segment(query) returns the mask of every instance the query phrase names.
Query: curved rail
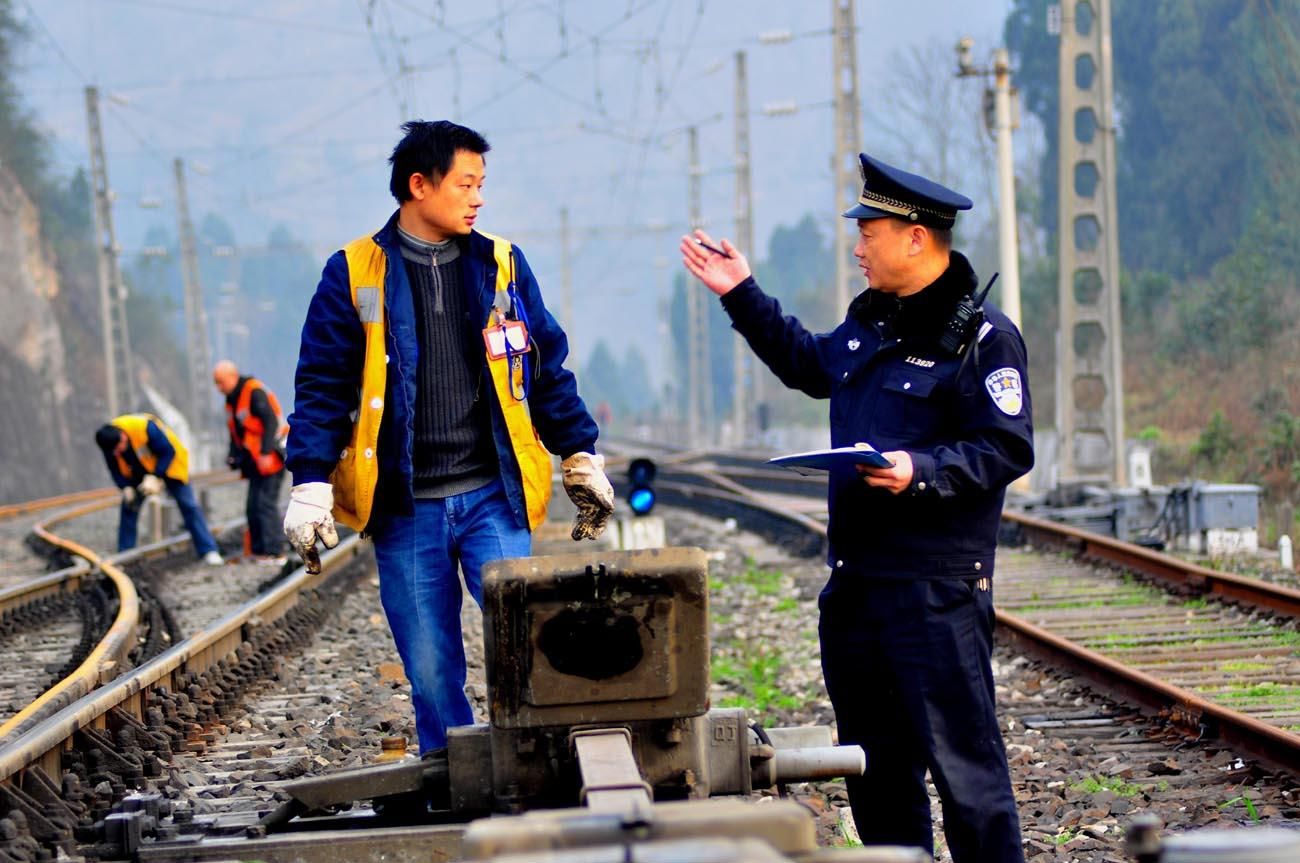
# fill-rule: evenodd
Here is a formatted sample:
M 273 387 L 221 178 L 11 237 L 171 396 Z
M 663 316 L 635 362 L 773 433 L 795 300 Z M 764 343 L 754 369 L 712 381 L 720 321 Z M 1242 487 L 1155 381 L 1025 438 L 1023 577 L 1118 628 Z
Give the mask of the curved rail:
M 139 623 L 139 599 L 134 584 L 128 575 L 94 551 L 76 542 L 57 536 L 49 529 L 51 525 L 105 509 L 116 503 L 115 496 L 111 500 L 95 502 L 64 512 L 54 518 L 34 526 L 33 531 L 39 538 L 82 559 L 94 570 L 101 572 L 112 582 L 118 597 L 118 609 L 114 620 L 106 634 L 77 668 L 0 726 L 0 741 L 32 719 L 47 712 L 52 704 L 64 704 L 81 697 L 112 676 L 124 663 L 134 643 Z M 82 581 L 80 573 L 62 578 L 58 585 L 50 585 L 50 590 L 66 589 L 63 584 L 74 579 L 78 588 Z M 49 578 L 40 580 L 39 592 L 44 593 Z M 11 592 L 30 602 L 30 595 L 21 597 L 21 588 Z
M 0 612 L 25 605 L 49 594 L 79 590 L 88 578 L 100 573 L 111 582 L 118 598 L 116 615 L 105 634 L 76 669 L 48 689 L 0 726 L 0 741 L 24 729 L 116 677 L 126 665 L 131 651 L 135 647 L 140 624 L 140 602 L 134 583 L 118 564 L 168 551 L 173 545 L 190 541 L 187 534 L 120 554 L 105 556 L 79 543 L 56 534 L 53 529 L 59 524 L 118 505 L 118 490 L 112 489 L 105 494 L 87 492 L 75 493 L 72 497 L 94 495 L 95 500 L 62 512 L 33 526 L 32 533 L 44 542 L 80 559 L 79 564 L 0 593 Z M 212 472 L 202 475 L 208 487 L 234 481 L 229 475 Z M 217 526 L 220 531 L 242 524 L 242 518 Z
M 256 629 L 285 615 L 300 601 L 300 593 L 312 589 L 363 552 L 359 537 L 351 536 L 322 556 L 322 572 L 310 575 L 302 567 L 264 593 L 206 629 L 191 636 L 129 674 L 94 689 L 23 732 L 0 749 L 0 783 L 8 780 L 30 767 L 41 767 L 48 776 L 60 776 L 60 756 L 77 732 L 96 725 L 111 709 L 122 709 L 142 721 L 149 691 L 161 687 L 175 689 L 176 680 L 184 673 L 200 674 L 231 658 Z

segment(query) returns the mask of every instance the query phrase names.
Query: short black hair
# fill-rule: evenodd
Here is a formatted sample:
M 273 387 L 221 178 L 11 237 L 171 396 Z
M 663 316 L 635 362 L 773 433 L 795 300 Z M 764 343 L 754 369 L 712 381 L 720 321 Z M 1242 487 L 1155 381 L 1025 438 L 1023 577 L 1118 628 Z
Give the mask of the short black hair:
M 98 446 L 103 450 L 107 452 L 111 451 L 116 448 L 121 439 L 123 433 L 121 429 L 110 424 L 105 424 L 98 429 L 95 434 L 95 439 Z
M 953 227 L 938 227 L 926 226 L 937 243 L 942 249 L 951 250 L 953 241 Z
M 412 174 L 419 173 L 430 177 L 435 183 L 440 182 L 450 169 L 457 151 L 464 150 L 481 155 L 491 150 L 487 141 L 479 132 L 446 120 L 433 121 L 413 120 L 401 125 L 404 135 L 394 148 L 389 160 L 392 167 L 390 191 L 399 204 L 411 199 L 409 180 Z

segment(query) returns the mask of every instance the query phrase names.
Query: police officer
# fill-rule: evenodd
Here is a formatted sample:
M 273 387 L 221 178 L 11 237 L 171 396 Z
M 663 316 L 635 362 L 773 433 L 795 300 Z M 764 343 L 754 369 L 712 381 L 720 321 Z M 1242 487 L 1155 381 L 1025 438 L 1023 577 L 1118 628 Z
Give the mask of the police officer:
M 991 668 L 994 552 L 1005 487 L 1033 466 L 1032 434 L 1024 341 L 1014 324 L 992 305 L 976 306 L 979 286 L 968 260 L 950 247 L 957 211 L 971 208 L 972 201 L 952 190 L 862 154 L 862 197 L 844 216 L 857 221 L 860 236 L 853 252 L 870 287 L 853 299 L 845 320 L 830 333 L 811 334 L 756 284 L 746 259 L 724 239 L 720 254 L 701 230 L 680 242 L 685 267 L 715 293 L 754 351 L 787 386 L 830 401 L 831 445 L 838 447 L 867 442 L 883 453 L 893 467 L 873 468 L 847 463 L 829 471 L 829 579 L 819 599 L 823 670 L 842 744 L 860 744 L 868 755 L 865 775 L 847 780 L 851 806 L 863 843 L 933 847 L 926 771 L 940 793 L 946 842 L 956 863 L 1023 861 L 1018 816 L 995 708 Z

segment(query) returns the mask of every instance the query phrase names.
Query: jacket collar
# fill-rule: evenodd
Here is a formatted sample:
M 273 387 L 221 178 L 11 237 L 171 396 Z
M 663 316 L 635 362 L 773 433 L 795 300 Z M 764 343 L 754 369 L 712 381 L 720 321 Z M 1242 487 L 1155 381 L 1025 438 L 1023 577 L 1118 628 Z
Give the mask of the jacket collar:
M 494 242 L 473 229 L 468 237 L 458 237 L 457 242 L 463 255 L 467 254 L 483 263 L 494 263 Z M 385 224 L 372 236 L 376 243 L 392 256 L 400 260 L 400 240 L 397 233 L 398 210 L 393 213 Z
M 977 279 L 967 259 L 960 252 L 950 252 L 950 265 L 934 282 L 914 294 L 902 298 L 879 291 L 869 289 L 858 295 L 850 305 L 848 316 L 869 327 L 877 321 L 884 321 L 897 336 L 909 340 L 928 341 L 938 337 L 951 316 L 954 308 L 961 298 L 974 292 L 977 286 Z

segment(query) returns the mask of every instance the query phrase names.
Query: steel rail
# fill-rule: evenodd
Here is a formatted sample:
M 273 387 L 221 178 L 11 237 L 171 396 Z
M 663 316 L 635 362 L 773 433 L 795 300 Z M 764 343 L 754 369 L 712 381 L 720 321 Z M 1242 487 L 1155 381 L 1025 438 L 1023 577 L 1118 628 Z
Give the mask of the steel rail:
M 322 556 L 322 572 L 309 575 L 303 566 L 265 592 L 202 631 L 195 633 L 145 664 L 89 692 L 10 740 L 0 748 L 0 782 L 11 782 L 28 768 L 39 767 L 50 777 L 61 776 L 60 761 L 63 752 L 71 748 L 74 735 L 84 728 L 103 727 L 105 715 L 116 707 L 143 721 L 149 692 L 160 686 L 174 689 L 177 678 L 184 673 L 201 674 L 234 655 L 255 629 L 281 618 L 300 602 L 302 592 L 312 589 L 364 551 L 359 536 L 351 536 Z
M 1300 590 L 1216 570 L 1166 554 L 1063 524 L 1012 511 L 1003 513 L 1004 520 L 1020 526 L 1027 538 L 1068 550 L 1088 559 L 1111 564 L 1168 583 L 1184 587 L 1194 592 L 1249 605 L 1293 618 L 1300 618 Z
M 85 502 L 95 502 L 117 497 L 120 493 L 120 489 L 113 487 L 90 489 L 21 502 L 0 505 L 0 520 L 3 520 L 48 509 L 74 505 Z M 214 470 L 194 474 L 192 478 L 195 482 L 202 481 L 207 486 L 222 484 L 221 480 L 232 481 L 238 477 L 230 478 L 228 470 Z

